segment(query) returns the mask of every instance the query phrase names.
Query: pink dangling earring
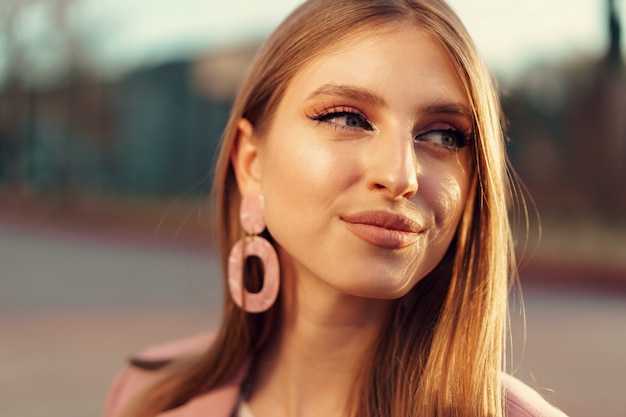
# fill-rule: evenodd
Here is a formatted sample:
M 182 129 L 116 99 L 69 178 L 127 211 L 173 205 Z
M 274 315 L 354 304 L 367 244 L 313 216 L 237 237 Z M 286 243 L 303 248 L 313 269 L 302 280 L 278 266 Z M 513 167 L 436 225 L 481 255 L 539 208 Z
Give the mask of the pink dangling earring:
M 265 239 L 257 235 L 265 229 L 264 210 L 264 197 L 258 193 L 242 197 L 240 212 L 240 221 L 243 228 L 248 235 L 235 243 L 230 252 L 228 259 L 228 283 L 231 296 L 234 302 L 245 311 L 252 313 L 258 313 L 268 310 L 275 302 L 279 288 L 279 265 L 277 253 L 272 245 Z M 245 259 L 251 256 L 256 256 L 262 261 L 264 273 L 262 290 L 253 294 L 245 288 L 243 276 Z

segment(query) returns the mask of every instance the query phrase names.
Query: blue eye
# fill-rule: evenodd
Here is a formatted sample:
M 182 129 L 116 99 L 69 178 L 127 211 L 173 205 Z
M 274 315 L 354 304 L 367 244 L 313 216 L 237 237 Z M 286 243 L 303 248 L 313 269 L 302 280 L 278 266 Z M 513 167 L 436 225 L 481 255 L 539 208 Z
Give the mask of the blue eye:
M 464 134 L 463 132 L 452 129 L 442 129 L 438 130 L 432 130 L 415 136 L 414 139 L 417 142 L 428 142 L 448 149 L 453 150 L 466 146 L 469 142 L 468 135 Z
M 313 120 L 334 125 L 339 128 L 360 129 L 371 131 L 373 128 L 364 115 L 353 111 L 332 111 L 313 117 Z

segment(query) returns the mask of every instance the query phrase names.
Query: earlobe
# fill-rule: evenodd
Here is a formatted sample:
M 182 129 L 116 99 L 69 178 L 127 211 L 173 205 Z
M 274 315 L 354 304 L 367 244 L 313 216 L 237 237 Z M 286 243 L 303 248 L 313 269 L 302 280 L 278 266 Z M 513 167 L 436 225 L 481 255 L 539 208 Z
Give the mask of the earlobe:
M 258 139 L 255 134 L 254 126 L 246 118 L 241 118 L 237 125 L 237 133 L 230 157 L 240 192 L 244 195 L 255 193 L 262 194 L 261 185 L 261 173 L 259 161 L 259 156 Z

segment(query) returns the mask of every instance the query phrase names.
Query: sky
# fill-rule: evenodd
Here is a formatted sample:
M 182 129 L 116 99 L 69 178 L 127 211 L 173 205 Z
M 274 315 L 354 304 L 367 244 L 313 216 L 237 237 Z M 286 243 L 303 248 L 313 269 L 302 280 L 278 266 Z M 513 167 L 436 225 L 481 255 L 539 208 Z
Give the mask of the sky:
M 106 76 L 113 77 L 131 69 L 208 50 L 263 39 L 291 11 L 300 4 L 302 0 L 158 0 L 74 0 L 67 25 L 86 46 L 87 57 L 97 71 Z M 533 63 L 571 58 L 578 55 L 600 56 L 607 45 L 605 0 L 448 0 L 464 22 L 490 68 L 503 79 L 514 79 Z M 23 48 L 32 79 L 51 78 L 67 69 L 67 52 L 63 47 L 65 40 L 56 29 L 57 23 L 51 18 L 53 0 L 34 0 L 14 19 L 16 42 Z M 5 40 L 0 37 L 0 80 L 7 61 Z M 616 0 L 622 20 L 626 23 L 626 0 Z M 5 9 L 0 4 L 0 18 L 8 4 L 21 0 L 2 0 Z

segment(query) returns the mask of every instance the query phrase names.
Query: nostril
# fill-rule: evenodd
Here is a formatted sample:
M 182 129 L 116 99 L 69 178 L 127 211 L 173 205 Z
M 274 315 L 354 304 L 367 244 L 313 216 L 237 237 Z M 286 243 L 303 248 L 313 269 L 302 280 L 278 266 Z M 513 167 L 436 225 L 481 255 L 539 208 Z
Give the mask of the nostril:
M 417 187 L 414 187 L 416 188 L 410 190 L 405 193 L 404 197 L 408 199 L 412 198 L 413 197 L 417 194 Z
M 418 189 L 417 182 L 402 182 L 394 181 L 387 184 L 383 182 L 372 182 L 370 186 L 370 190 L 381 192 L 389 197 L 387 198 L 396 199 L 402 197 L 407 198 L 411 198 L 417 194 Z

